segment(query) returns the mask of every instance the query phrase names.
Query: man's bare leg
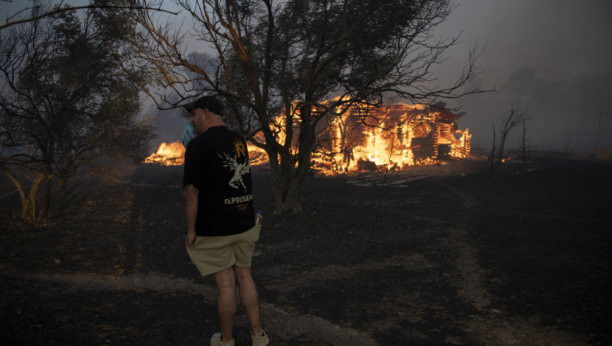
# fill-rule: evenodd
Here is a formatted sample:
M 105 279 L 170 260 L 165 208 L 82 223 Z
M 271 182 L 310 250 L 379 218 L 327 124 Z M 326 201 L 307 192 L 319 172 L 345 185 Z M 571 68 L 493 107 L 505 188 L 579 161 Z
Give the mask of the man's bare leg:
M 234 272 L 231 267 L 214 274 L 213 275 L 219 291 L 218 298 L 218 310 L 220 318 L 221 331 L 222 335 L 222 342 L 232 341 L 233 337 L 232 334 L 233 328 L 233 324 L 236 311 L 235 282 L 235 277 Z
M 260 313 L 258 296 L 255 284 L 251 275 L 251 268 L 247 268 L 239 267 L 234 265 L 233 270 L 240 289 L 240 296 L 241 302 L 246 310 L 247 316 L 251 325 L 253 335 L 258 336 L 262 335 L 262 331 L 260 323 Z

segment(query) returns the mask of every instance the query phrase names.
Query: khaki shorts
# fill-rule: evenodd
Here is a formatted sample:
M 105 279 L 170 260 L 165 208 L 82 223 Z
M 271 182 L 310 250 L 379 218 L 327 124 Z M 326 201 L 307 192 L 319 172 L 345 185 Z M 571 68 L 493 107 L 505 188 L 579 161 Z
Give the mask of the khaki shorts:
M 247 268 L 251 266 L 251 262 L 255 244 L 258 241 L 261 225 L 257 225 L 249 230 L 239 234 L 228 236 L 196 237 L 194 244 L 190 247 L 186 247 L 189 256 L 200 272 L 203 277 L 226 269 L 234 265 Z

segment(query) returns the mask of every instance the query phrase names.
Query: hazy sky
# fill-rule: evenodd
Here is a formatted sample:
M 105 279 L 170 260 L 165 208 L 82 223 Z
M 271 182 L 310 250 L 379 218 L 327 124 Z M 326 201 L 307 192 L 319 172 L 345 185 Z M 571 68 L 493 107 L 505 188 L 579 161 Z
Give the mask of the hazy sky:
M 456 36 L 462 32 L 460 45 L 451 51 L 451 58 L 440 71 L 445 75 L 451 75 L 465 62 L 469 45 L 477 43 L 481 46 L 488 44 L 478 64 L 485 72 L 480 77 L 485 85 L 499 85 L 507 80 L 509 75 L 526 66 L 535 69 L 538 78 L 549 81 L 610 71 L 612 67 L 612 0 L 513 0 L 509 1 L 495 0 L 460 0 L 456 9 L 445 23 L 438 27 L 435 34 L 446 37 Z
M 456 36 L 461 33 L 461 44 L 448 51 L 449 58 L 445 64 L 436 69 L 440 82 L 451 81 L 467 61 L 467 53 L 470 45 L 477 43 L 482 47 L 487 45 L 478 63 L 483 72 L 478 78 L 478 85 L 482 88 L 495 88 L 501 92 L 470 97 L 455 101 L 449 101 L 449 105 L 456 106 L 462 105 L 467 115 L 458 121 L 460 128 L 469 127 L 474 135 L 472 142 L 474 146 L 485 146 L 492 137 L 491 123 L 499 124 L 500 116 L 508 107 L 510 102 L 520 101 L 517 96 L 504 90 L 511 75 L 526 67 L 535 71 L 534 78 L 541 80 L 540 92 L 524 99 L 534 119 L 529 127 L 528 136 L 546 150 L 564 150 L 567 146 L 578 152 L 591 152 L 596 148 L 599 112 L 603 114 L 602 139 L 602 148 L 612 149 L 612 97 L 605 95 L 596 95 L 598 90 L 610 90 L 612 80 L 609 74 L 612 70 L 612 1 L 602 0 L 514 0 L 510 1 L 492 0 L 464 0 L 458 2 L 457 7 L 448 20 L 437 28 L 436 34 L 445 37 Z M 594 85 L 588 89 L 590 79 L 595 79 L 608 72 L 601 87 Z M 510 146 L 516 146 L 514 134 Z M 551 96 L 547 101 L 542 94 Z
M 486 49 L 478 65 L 486 72 L 480 77 L 483 82 L 497 85 L 506 80 L 509 75 L 522 67 L 528 66 L 535 69 L 539 78 L 546 80 L 553 80 L 573 77 L 583 74 L 594 74 L 609 71 L 612 67 L 612 0 L 514 0 L 510 1 L 494 0 L 459 0 L 454 3 L 457 7 L 447 20 L 435 32 L 437 36 L 452 37 L 461 34 L 461 44 L 449 51 L 450 58 L 444 66 L 440 68 L 440 78 L 456 75 L 457 68 L 466 61 L 468 47 L 476 42 L 482 47 L 487 44 Z M 5 18 L 8 13 L 13 14 L 30 3 L 26 0 L 15 0 L 11 3 L 0 0 L 0 11 Z M 175 4 L 166 0 L 163 7 L 170 10 L 179 9 Z M 68 0 L 64 2 L 72 5 L 87 4 L 86 0 Z
M 542 82 L 545 90 L 562 95 L 563 83 L 585 77 L 594 78 L 612 71 L 612 0 L 458 0 L 454 11 L 446 21 L 435 30 L 437 37 L 454 37 L 461 34 L 461 43 L 447 52 L 448 61 L 434 69 L 441 85 L 452 83 L 467 60 L 468 48 L 475 44 L 486 48 L 478 63 L 483 72 L 478 78 L 479 87 L 503 89 L 511 75 L 526 67 L 535 71 L 533 76 Z M 532 130 L 537 132 L 537 137 L 564 138 L 555 141 L 547 139 L 550 148 L 559 150 L 571 137 L 580 151 L 594 148 L 599 110 L 604 112 L 604 134 L 606 146 L 612 148 L 612 108 L 605 103 L 606 94 L 594 100 L 588 95 L 581 95 L 581 103 L 592 104 L 601 101 L 601 105 L 583 112 L 558 106 L 550 108 L 540 103 L 536 109 L 540 112 Z M 459 121 L 460 128 L 470 127 L 475 137 L 485 141 L 490 136 L 491 122 L 498 122 L 498 116 L 503 113 L 512 95 L 502 92 L 448 102 L 453 106 L 463 105 L 467 115 Z M 14 13 L 28 4 L 26 0 L 15 0 L 10 4 L 0 0 L 0 12 L 6 17 L 7 12 Z M 203 45 L 192 41 L 188 50 L 203 50 Z M 608 90 L 610 78 L 605 77 L 601 88 L 595 90 Z M 565 89 L 582 85 L 590 83 L 583 80 L 565 87 Z M 171 10 L 179 9 L 171 2 L 166 0 L 165 8 Z M 74 5 L 88 3 L 83 0 L 74 0 L 64 2 Z M 551 128 L 558 132 L 559 136 L 550 134 Z M 582 133 L 574 133 L 577 126 L 581 128 Z M 185 24 L 190 25 L 191 21 L 186 19 Z M 569 114 L 562 114 L 566 108 Z

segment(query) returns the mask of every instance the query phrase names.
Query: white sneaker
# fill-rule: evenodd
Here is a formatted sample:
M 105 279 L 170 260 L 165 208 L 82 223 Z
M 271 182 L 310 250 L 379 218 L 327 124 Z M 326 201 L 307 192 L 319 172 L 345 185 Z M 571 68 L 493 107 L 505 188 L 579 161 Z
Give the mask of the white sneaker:
M 216 333 L 212 336 L 211 341 L 211 346 L 234 346 L 235 344 L 235 340 L 233 339 L 230 341 L 226 342 L 222 342 L 222 333 Z
M 262 335 L 260 336 L 255 336 L 252 334 L 251 333 L 252 341 L 252 345 L 255 346 L 263 346 L 268 345 L 269 341 L 269 339 L 265 332 L 265 331 L 262 330 Z

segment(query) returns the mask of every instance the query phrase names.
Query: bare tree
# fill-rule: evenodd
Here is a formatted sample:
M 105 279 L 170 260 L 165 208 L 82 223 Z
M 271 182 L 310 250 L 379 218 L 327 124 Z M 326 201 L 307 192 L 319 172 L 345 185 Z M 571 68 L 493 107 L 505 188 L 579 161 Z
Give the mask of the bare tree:
M 526 124 L 526 119 L 522 123 L 522 136 L 518 138 L 519 150 L 519 156 L 521 157 L 523 164 L 523 171 L 527 171 L 527 166 L 526 161 L 531 155 L 532 150 L 537 149 L 537 145 L 532 145 L 530 140 L 526 138 L 526 133 L 527 129 Z
M 16 25 L 35 21 L 62 13 L 75 10 L 102 9 L 144 10 L 164 12 L 176 15 L 177 13 L 162 9 L 163 0 L 161 2 L 149 5 L 146 0 L 104 0 L 94 1 L 88 5 L 82 6 L 66 6 L 62 7 L 64 0 L 59 1 L 47 0 L 31 0 L 32 5 L 21 10 L 9 17 L 5 19 L 6 24 L 0 25 L 0 30 Z M 1 0 L 5 2 L 14 2 L 10 0 Z
M 202 1 L 176 0 L 191 15 L 194 23 L 192 33 L 200 40 L 206 42 L 216 51 L 217 56 L 210 60 L 206 69 L 190 62 L 186 53 L 185 36 L 169 22 L 161 23 L 147 11 L 141 11 L 138 19 L 142 28 L 132 41 L 136 57 L 131 64 L 123 66 L 127 71 L 149 69 L 148 79 L 140 79 L 141 87 L 154 99 L 160 109 L 175 108 L 197 96 L 207 93 L 221 95 L 231 111 L 227 121 L 256 145 L 264 149 L 268 155 L 271 167 L 273 196 L 277 212 L 300 212 L 299 192 L 311 164 L 311 152 L 316 149 L 316 127 L 331 117 L 340 116 L 352 106 L 362 107 L 364 116 L 390 98 L 401 98 L 414 102 L 430 102 L 439 98 L 456 98 L 463 95 L 458 90 L 476 77 L 475 63 L 479 53 L 476 48 L 470 50 L 468 61 L 457 81 L 448 87 L 429 87 L 434 79 L 430 71 L 432 66 L 443 62 L 445 50 L 457 43 L 457 38 L 433 41 L 433 29 L 447 18 L 453 8 L 450 0 L 397 1 L 315 0 L 291 0 L 273 4 L 272 0 L 208 0 Z M 157 87 L 170 88 L 180 97 L 174 102 L 159 94 L 159 102 L 148 82 Z M 254 135 L 261 131 L 265 140 L 259 141 Z M 193 88 L 194 81 L 200 82 L 201 88 Z
M 502 164 L 507 158 L 504 154 L 505 143 L 509 133 L 520 124 L 530 121 L 527 108 L 517 103 L 512 103 L 506 114 L 501 116 L 502 120 L 500 128 L 500 135 L 497 145 L 495 141 L 496 134 L 495 127 L 492 123 L 493 131 L 493 142 L 491 154 L 489 158 L 491 161 L 492 174 L 499 174 Z
M 36 218 L 36 195 L 44 183 L 42 207 L 37 218 L 44 221 L 49 219 L 53 205 L 65 191 L 69 179 L 77 174 L 101 167 L 99 159 L 123 155 L 138 161 L 144 157 L 152 129 L 149 123 L 134 120 L 140 108 L 139 87 L 122 73 L 117 62 L 122 56 L 113 54 L 109 48 L 121 40 L 121 27 L 128 24 L 120 12 L 93 10 L 88 12 L 83 23 L 71 11 L 0 31 L 0 169 L 12 180 L 20 194 L 22 203 L 22 220 L 32 223 Z M 32 172 L 35 177 L 29 189 L 24 180 L 25 172 Z
M 495 126 L 492 124 L 493 136 L 493 138 L 491 152 L 489 156 L 489 159 L 491 171 L 492 174 L 496 174 L 496 151 L 497 147 L 496 140 L 496 131 Z

